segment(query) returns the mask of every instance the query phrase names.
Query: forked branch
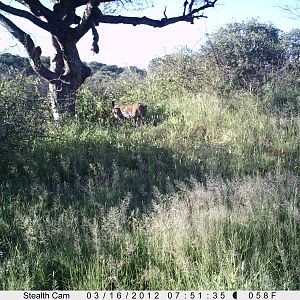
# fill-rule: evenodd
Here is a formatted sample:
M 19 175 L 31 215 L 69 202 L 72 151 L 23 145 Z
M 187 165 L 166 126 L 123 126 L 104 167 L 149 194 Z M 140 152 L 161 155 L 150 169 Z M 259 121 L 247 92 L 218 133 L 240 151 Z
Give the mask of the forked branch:
M 53 26 L 50 25 L 50 24 L 43 21 L 34 15 L 24 10 L 18 9 L 13 7 L 9 5 L 7 5 L 0 1 L 0 10 L 2 10 L 6 12 L 26 19 L 30 21 L 39 27 L 51 33 L 55 34 L 57 33 L 57 29 Z
M 42 17 L 42 16 L 49 22 L 56 18 L 55 14 L 49 9 L 43 5 L 41 3 L 39 0 L 17 0 L 17 2 L 18 2 L 29 8 L 32 13 L 37 17 Z
M 185 1 L 183 5 L 184 7 L 183 15 L 175 17 L 167 18 L 164 11 L 164 17 L 160 20 L 156 20 L 149 18 L 145 17 L 131 17 L 121 16 L 103 15 L 99 15 L 97 19 L 98 22 L 101 23 L 120 24 L 118 23 L 126 24 L 130 24 L 135 26 L 138 25 L 148 25 L 154 27 L 162 27 L 182 21 L 188 22 L 193 24 L 195 19 L 198 19 L 204 17 L 203 15 L 199 15 L 199 12 L 203 12 L 205 9 L 209 8 L 214 7 L 218 0 L 210 1 L 204 1 L 203 5 L 195 7 L 195 0 L 189 1 L 191 2 Z M 187 6 L 189 4 L 188 13 L 186 11 Z
M 41 61 L 41 48 L 39 47 L 35 47 L 35 45 L 33 41 L 30 36 L 23 31 L 11 21 L 1 14 L 0 15 L 0 24 L 6 28 L 20 43 L 22 43 L 26 50 L 29 56 L 30 63 L 33 69 L 39 74 L 43 77 L 48 80 L 51 80 L 55 78 L 55 74 L 53 73 L 44 66 Z

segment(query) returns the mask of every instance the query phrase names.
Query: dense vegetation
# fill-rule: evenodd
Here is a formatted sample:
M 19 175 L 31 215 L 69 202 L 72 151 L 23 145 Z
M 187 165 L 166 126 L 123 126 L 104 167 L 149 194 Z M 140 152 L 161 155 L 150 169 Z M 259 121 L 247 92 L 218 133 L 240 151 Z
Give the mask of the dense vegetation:
M 299 111 L 300 107 L 300 30 L 282 34 L 271 25 L 252 21 L 230 24 L 216 32 L 197 53 L 184 49 L 175 54 L 153 60 L 149 66 L 148 75 L 129 68 L 116 76 L 91 78 L 79 92 L 77 120 L 67 120 L 58 128 L 47 116 L 43 83 L 34 77 L 12 75 L 12 70 L 0 79 L 0 161 L 1 165 L 0 202 L 0 289 L 201 289 L 205 290 L 214 289 L 300 289 L 300 203 L 299 199 L 300 175 Z M 149 106 L 149 112 L 145 124 L 135 130 L 130 123 L 116 124 L 110 115 L 110 101 L 115 98 L 119 101 L 143 101 Z

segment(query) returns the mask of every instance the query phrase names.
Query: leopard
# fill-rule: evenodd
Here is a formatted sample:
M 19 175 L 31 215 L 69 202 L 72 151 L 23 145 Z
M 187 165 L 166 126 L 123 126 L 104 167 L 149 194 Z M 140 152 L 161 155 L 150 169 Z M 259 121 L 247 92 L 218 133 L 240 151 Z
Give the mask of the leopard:
M 140 127 L 143 123 L 145 117 L 147 113 L 147 105 L 141 104 L 140 102 L 136 102 L 131 104 L 122 104 L 116 105 L 115 100 L 113 100 L 112 103 L 112 112 L 114 117 L 120 122 L 131 119 L 132 120 L 135 127 Z

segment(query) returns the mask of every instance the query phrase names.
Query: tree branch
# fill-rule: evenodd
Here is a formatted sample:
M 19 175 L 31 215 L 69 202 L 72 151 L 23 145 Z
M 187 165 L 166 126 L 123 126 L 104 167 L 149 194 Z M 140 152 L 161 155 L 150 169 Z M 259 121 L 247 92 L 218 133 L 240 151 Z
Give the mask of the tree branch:
M 44 66 L 41 61 L 41 50 L 40 46 L 36 47 L 30 36 L 23 31 L 7 18 L 1 14 L 0 15 L 0 24 L 6 28 L 20 43 L 22 43 L 26 50 L 29 56 L 29 60 L 32 67 L 35 71 L 43 77 L 48 80 L 52 80 L 55 78 L 55 74 L 53 73 Z
M 218 0 L 213 1 L 207 1 L 201 6 L 197 8 L 193 9 L 194 1 L 191 1 L 189 8 L 189 13 L 185 15 L 186 11 L 187 2 L 184 3 L 184 10 L 183 15 L 175 17 L 167 18 L 163 18 L 160 20 L 156 20 L 145 17 L 145 16 L 140 18 L 138 17 L 114 16 L 110 15 L 98 15 L 97 22 L 101 23 L 120 24 L 118 23 L 126 24 L 130 24 L 135 26 L 138 25 L 148 25 L 154 27 L 162 27 L 182 21 L 188 22 L 193 24 L 195 19 L 198 19 L 204 17 L 203 15 L 198 15 L 199 12 L 211 7 L 213 7 Z
M 167 6 L 165 6 L 164 15 L 165 18 L 167 18 L 166 12 L 167 8 Z
M 300 18 L 300 0 L 298 0 L 293 4 L 289 4 L 281 5 L 277 6 L 284 11 L 288 13 L 290 18 L 296 20 L 299 18 Z
M 88 32 L 90 28 L 92 28 L 95 22 L 97 26 L 99 24 L 98 20 L 100 15 L 102 15 L 102 14 L 98 7 L 101 1 L 102 0 L 89 0 L 87 4 L 80 24 L 76 27 L 74 32 L 75 32 L 76 39 L 78 40 Z
M 57 34 L 57 29 L 49 24 L 37 18 L 37 17 L 26 11 L 14 8 L 8 5 L 6 5 L 0 1 L 0 10 L 2 10 L 6 12 L 26 19 L 30 21 L 39 27 L 53 34 Z
M 205 0 L 205 4 L 201 6 L 198 8 L 196 8 L 190 11 L 189 15 L 194 15 L 198 13 L 200 11 L 202 11 L 208 8 L 214 7 L 216 2 L 219 0 L 209 1 L 210 0 Z M 190 8 L 192 9 L 192 5 Z M 194 2 L 193 0 L 192 2 Z
M 17 0 L 17 2 L 18 2 L 29 8 L 30 10 L 35 16 L 39 17 L 44 16 L 49 23 L 52 20 L 56 20 L 57 19 L 55 14 L 49 9 L 43 5 L 41 3 L 39 0 Z
M 195 0 L 191 0 L 189 7 L 189 13 L 191 13 Z
M 186 8 L 188 4 L 188 1 L 186 0 L 183 5 L 184 7 L 183 15 L 186 15 Z
M 92 49 L 91 49 L 94 53 L 98 54 L 99 52 L 99 44 L 98 46 L 99 39 L 99 35 L 95 26 L 95 24 L 93 24 L 91 30 L 92 28 L 93 40 Z
M 145 16 L 140 18 L 136 17 L 114 16 L 108 15 L 104 15 L 98 20 L 100 24 L 101 23 L 120 24 L 120 23 L 125 24 L 130 24 L 135 26 L 138 25 L 148 25 L 153 27 L 157 27 L 159 28 L 172 24 L 182 21 L 193 23 L 194 19 L 202 16 L 194 16 L 187 14 L 189 15 L 185 15 L 177 17 L 168 18 L 164 18 L 160 20 L 156 20 L 145 17 Z

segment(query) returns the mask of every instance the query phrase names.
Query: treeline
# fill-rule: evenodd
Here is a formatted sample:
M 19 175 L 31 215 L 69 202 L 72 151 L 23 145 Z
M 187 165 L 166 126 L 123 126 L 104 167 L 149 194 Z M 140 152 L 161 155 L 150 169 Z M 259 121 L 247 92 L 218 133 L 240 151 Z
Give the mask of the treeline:
M 103 63 L 93 61 L 86 64 L 91 68 L 93 74 L 93 78 L 98 80 L 107 79 L 114 79 L 121 75 L 125 70 L 129 69 L 139 75 L 143 77 L 146 75 L 145 70 L 140 69 L 134 66 L 126 67 L 119 67 L 115 65 L 107 65 Z M 32 75 L 36 75 L 36 74 L 31 67 L 29 61 L 27 57 L 22 57 L 18 55 L 14 55 L 9 53 L 0 54 L 0 69 L 1 73 L 5 73 L 10 71 L 14 71 L 27 76 Z M 50 57 L 46 57 L 42 56 L 41 59 L 42 63 L 47 67 L 51 66 L 50 65 Z
M 30 65 L 28 58 L 19 56 L 20 55 L 15 55 L 8 53 L 3 53 L 1 54 L 0 55 L 0 72 L 3 74 L 10 72 L 17 72 L 26 76 L 32 75 L 36 75 L 36 73 L 35 73 Z M 46 65 L 48 68 L 50 65 L 50 59 L 51 58 L 42 56 L 41 59 L 42 63 Z

